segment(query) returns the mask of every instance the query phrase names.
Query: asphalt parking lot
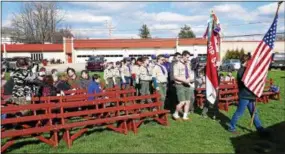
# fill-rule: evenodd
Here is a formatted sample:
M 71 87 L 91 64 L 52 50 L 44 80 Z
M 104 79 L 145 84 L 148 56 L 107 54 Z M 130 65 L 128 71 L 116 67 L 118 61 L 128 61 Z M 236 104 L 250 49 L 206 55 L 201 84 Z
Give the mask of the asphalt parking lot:
M 52 69 L 56 69 L 60 72 L 65 72 L 68 67 L 73 68 L 77 71 L 75 72 L 79 72 L 85 69 L 85 63 L 81 63 L 77 64 L 56 64 L 45 66 L 45 67 L 49 73 Z

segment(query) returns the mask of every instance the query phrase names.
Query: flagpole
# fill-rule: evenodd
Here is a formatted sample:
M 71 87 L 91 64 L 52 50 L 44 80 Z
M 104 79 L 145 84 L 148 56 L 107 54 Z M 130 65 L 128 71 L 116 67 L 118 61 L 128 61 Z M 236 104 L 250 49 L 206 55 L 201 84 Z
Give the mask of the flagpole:
M 255 116 L 256 108 L 256 100 L 254 103 L 253 109 L 254 107 L 251 120 L 250 125 L 250 127 L 252 127 Z M 280 1 L 279 0 L 278 5 L 275 16 L 276 17 L 278 13 L 280 6 L 283 2 L 284 1 Z

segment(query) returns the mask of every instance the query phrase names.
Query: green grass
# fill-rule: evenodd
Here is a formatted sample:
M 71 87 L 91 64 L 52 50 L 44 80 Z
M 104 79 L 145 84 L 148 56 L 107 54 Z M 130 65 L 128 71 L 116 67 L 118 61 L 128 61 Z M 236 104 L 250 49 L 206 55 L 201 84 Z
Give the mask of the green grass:
M 239 148 L 244 149 L 251 153 L 257 153 L 249 147 L 237 147 L 231 140 L 231 139 L 251 134 L 256 128 L 249 128 L 250 116 L 247 110 L 239 120 L 237 130 L 242 134 L 238 135 L 233 135 L 226 130 L 221 124 L 208 118 L 206 119 L 201 118 L 198 114 L 190 115 L 193 121 L 185 122 L 177 122 L 169 118 L 170 125 L 167 127 L 162 126 L 154 122 L 142 125 L 139 129 L 139 133 L 135 135 L 131 132 L 127 135 L 119 134 L 109 130 L 94 128 L 79 138 L 75 140 L 72 147 L 68 149 L 62 140 L 57 148 L 53 148 L 48 145 L 31 138 L 24 139 L 15 146 L 10 148 L 8 152 L 15 153 L 30 153 L 34 152 L 39 153 L 64 153 L 62 152 L 69 153 L 94 153 L 96 152 L 101 153 L 105 152 L 114 153 L 122 152 L 141 153 L 167 152 L 172 153 L 176 152 L 179 153 L 185 152 L 198 153 L 233 153 Z M 269 77 L 273 78 L 276 84 L 281 87 L 281 101 L 271 101 L 267 104 L 258 103 L 257 106 L 260 118 L 264 127 L 268 127 L 285 121 L 284 88 L 285 78 L 284 71 L 278 71 L 274 70 L 269 72 Z M 221 122 L 226 124 L 236 110 L 236 106 L 231 106 L 229 112 L 220 111 L 224 120 Z M 246 138 L 243 144 L 248 144 L 253 142 L 264 141 L 256 135 Z M 284 140 L 281 146 L 284 147 Z

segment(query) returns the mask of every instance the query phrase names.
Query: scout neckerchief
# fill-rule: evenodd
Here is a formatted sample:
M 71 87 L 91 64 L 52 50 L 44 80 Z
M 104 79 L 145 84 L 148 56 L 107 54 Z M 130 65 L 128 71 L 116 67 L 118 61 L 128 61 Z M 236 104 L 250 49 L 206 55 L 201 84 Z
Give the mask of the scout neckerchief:
M 129 72 L 130 74 L 131 72 L 131 70 L 130 65 L 127 65 Z
M 185 76 L 187 80 L 189 77 L 189 72 L 188 68 L 187 63 L 183 64 L 185 65 Z
M 148 76 L 149 74 L 148 65 L 144 67 L 146 68 L 147 71 Z
M 163 68 L 164 67 L 159 64 L 157 64 L 161 69 L 162 73 L 163 71 L 164 76 L 166 72 L 165 71 Z

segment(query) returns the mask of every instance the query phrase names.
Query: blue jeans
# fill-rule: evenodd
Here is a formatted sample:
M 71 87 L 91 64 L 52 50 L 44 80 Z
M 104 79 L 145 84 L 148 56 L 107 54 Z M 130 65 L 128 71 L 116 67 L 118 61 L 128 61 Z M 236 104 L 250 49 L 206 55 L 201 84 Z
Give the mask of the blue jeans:
M 239 103 L 237 109 L 232 118 L 230 124 L 229 131 L 235 131 L 236 129 L 236 125 L 238 121 L 238 120 L 243 114 L 246 108 L 247 107 L 249 111 L 251 116 L 253 115 L 254 105 L 254 100 L 243 99 L 239 99 Z M 262 131 L 263 129 L 263 128 L 259 119 L 259 117 L 257 111 L 258 110 L 256 110 L 254 118 L 254 122 L 253 120 L 255 126 L 258 131 Z

